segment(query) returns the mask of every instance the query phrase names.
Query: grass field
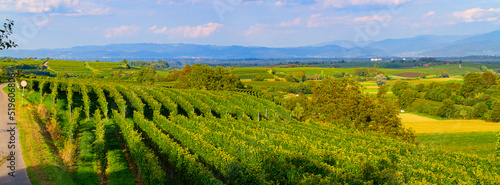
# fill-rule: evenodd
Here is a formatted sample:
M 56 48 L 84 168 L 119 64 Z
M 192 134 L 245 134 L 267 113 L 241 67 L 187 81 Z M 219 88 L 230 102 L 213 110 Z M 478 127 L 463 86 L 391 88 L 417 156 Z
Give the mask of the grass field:
M 438 120 L 409 113 L 399 114 L 402 119 L 404 127 L 411 127 L 417 133 L 446 133 L 481 132 L 500 131 L 500 123 L 487 122 L 483 120 Z
M 417 134 L 417 137 L 420 142 L 421 143 L 429 147 L 441 148 L 448 151 L 455 152 L 459 151 L 465 153 L 471 154 L 475 154 L 482 157 L 489 157 L 495 153 L 496 143 L 497 139 L 496 136 L 499 132 L 466 132 L 462 133 L 458 133 L 428 134 Z
M 438 120 L 427 116 L 425 117 L 411 113 L 399 114 L 404 126 L 409 128 L 410 127 L 416 132 L 418 141 L 423 144 L 429 147 L 441 148 L 448 151 L 457 152 L 462 152 L 471 154 L 475 154 L 482 157 L 487 157 L 494 154 L 496 143 L 496 135 L 500 130 L 500 123 L 493 123 L 482 120 Z

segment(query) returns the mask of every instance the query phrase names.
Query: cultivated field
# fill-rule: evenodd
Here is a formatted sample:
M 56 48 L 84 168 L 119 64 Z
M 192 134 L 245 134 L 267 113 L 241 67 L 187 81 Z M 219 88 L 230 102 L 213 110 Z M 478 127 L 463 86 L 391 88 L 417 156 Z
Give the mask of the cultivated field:
M 500 124 L 498 123 L 487 122 L 483 120 L 439 120 L 410 113 L 399 114 L 405 127 L 413 129 L 417 134 L 417 139 L 424 145 L 430 147 L 443 149 L 452 152 L 461 152 L 479 155 L 477 156 L 488 157 L 494 154 L 496 136 L 500 130 Z

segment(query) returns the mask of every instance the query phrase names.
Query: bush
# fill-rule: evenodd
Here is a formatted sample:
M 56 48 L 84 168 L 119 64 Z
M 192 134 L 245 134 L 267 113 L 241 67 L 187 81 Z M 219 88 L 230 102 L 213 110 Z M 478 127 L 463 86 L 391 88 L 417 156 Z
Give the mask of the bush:
M 450 99 L 456 104 L 463 104 L 465 99 L 464 98 L 464 97 L 457 95 L 452 95 Z
M 375 75 L 374 79 L 377 84 L 377 86 L 381 87 L 381 86 L 385 84 L 387 80 L 386 76 L 384 74 L 380 74 L 376 76 Z
M 384 97 L 385 95 L 388 91 L 388 86 L 384 84 L 385 85 L 380 86 L 377 93 L 377 98 Z
M 488 111 L 488 107 L 486 103 L 485 102 L 482 102 L 475 104 L 473 108 L 471 116 L 473 117 L 471 118 L 476 118 L 478 119 L 483 118 L 484 114 Z
M 497 101 L 493 103 L 492 108 L 490 119 L 495 122 L 499 122 L 500 120 L 500 102 Z
M 253 80 L 252 78 L 252 81 L 264 81 L 264 77 L 260 75 L 256 76 Z
M 413 103 L 416 92 L 412 89 L 407 89 L 402 92 L 402 93 L 399 97 L 399 106 L 404 109 L 407 108 Z
M 447 99 L 443 101 L 443 105 L 438 109 L 437 115 L 444 118 L 451 118 L 455 117 L 456 113 L 456 109 L 453 101 L 449 99 Z

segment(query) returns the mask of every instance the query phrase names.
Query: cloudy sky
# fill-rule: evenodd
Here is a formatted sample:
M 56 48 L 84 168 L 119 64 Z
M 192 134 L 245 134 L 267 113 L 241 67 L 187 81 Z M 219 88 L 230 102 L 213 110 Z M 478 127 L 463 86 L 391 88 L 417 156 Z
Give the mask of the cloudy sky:
M 0 18 L 15 20 L 14 36 L 20 49 L 63 48 L 84 45 L 102 45 L 116 43 L 179 43 L 282 47 L 302 46 L 337 40 L 344 40 L 357 42 L 374 41 L 392 38 L 403 38 L 421 35 L 460 35 L 485 33 L 500 29 L 500 0 L 480 0 L 476 1 L 464 0 L 0 0 Z

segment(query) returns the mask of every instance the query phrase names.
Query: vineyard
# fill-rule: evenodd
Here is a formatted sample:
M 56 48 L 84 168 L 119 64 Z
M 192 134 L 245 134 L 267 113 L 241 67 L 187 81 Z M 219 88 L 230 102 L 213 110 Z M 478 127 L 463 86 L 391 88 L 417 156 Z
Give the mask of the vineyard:
M 239 76 L 242 79 L 252 79 L 258 77 L 260 77 L 264 79 L 273 79 L 274 77 L 273 75 L 268 72 L 266 68 L 236 68 L 231 70 L 232 73 Z
M 71 76 L 83 76 L 87 75 L 93 72 L 88 68 L 86 67 L 84 62 L 80 61 L 57 60 L 56 60 L 50 60 L 47 64 L 50 68 L 50 69 L 55 71 L 58 73 L 65 74 L 65 73 Z
M 47 127 L 59 151 L 69 151 L 75 160 L 67 160 L 75 170 L 72 181 L 63 184 L 335 184 L 421 184 L 432 183 L 455 184 L 500 184 L 500 164 L 497 159 L 485 158 L 458 153 L 450 153 L 439 150 L 429 149 L 376 133 L 358 131 L 310 121 L 302 122 L 296 121 L 290 112 L 262 95 L 253 91 L 243 92 L 176 89 L 142 85 L 87 82 L 73 80 L 37 79 L 28 79 L 27 94 L 28 106 L 42 105 L 47 108 L 50 122 Z

